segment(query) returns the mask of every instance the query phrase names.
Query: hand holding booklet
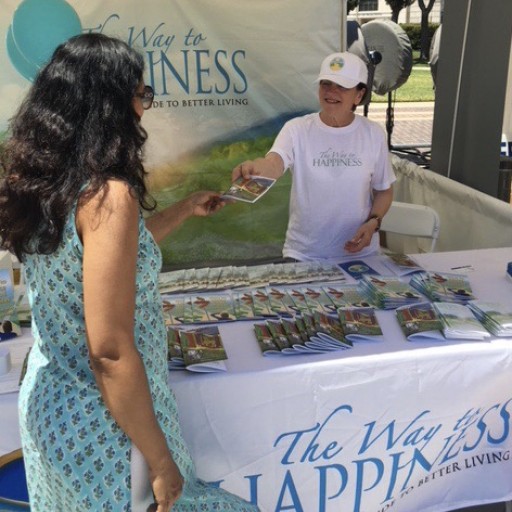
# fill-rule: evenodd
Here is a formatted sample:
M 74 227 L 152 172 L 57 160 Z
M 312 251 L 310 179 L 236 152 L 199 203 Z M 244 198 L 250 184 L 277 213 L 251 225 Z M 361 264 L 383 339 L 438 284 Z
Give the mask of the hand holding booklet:
M 232 183 L 230 187 L 221 197 L 221 199 L 228 199 L 246 202 L 253 203 L 260 199 L 274 184 L 276 180 L 275 179 L 259 176 L 254 176 L 250 178 L 245 178 L 241 176 Z

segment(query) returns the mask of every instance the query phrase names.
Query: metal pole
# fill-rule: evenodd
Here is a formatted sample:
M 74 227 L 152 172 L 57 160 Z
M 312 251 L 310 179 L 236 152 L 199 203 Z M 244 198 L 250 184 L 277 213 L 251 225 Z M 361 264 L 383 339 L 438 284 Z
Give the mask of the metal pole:
M 468 1 L 466 16 L 461 55 L 461 61 L 459 70 L 456 95 L 454 104 L 454 108 L 452 128 L 449 151 L 447 174 L 447 177 L 450 177 L 451 171 L 453 153 L 455 136 L 457 125 L 457 118 L 458 114 L 460 93 L 462 78 L 462 74 L 464 63 L 467 38 L 469 23 L 472 0 Z
M 388 93 L 388 106 L 386 112 L 386 129 L 388 136 L 388 149 L 391 150 L 392 146 L 391 138 L 394 126 L 394 109 L 392 105 L 392 93 L 390 90 Z
M 347 24 L 347 0 L 341 0 L 341 5 L 340 28 L 340 49 L 343 53 L 347 48 L 347 28 L 346 30 Z

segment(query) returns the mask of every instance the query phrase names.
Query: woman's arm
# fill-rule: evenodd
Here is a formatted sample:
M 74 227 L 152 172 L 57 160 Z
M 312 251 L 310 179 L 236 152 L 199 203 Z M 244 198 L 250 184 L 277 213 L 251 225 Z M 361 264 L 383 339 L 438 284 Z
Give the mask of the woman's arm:
M 205 191 L 201 191 L 193 194 L 146 219 L 146 226 L 153 236 L 157 244 L 183 223 L 187 219 L 192 216 L 207 216 L 221 209 L 226 203 L 220 199 L 219 193 Z
M 181 493 L 182 478 L 167 446 L 166 440 L 155 416 L 144 366 L 134 340 L 135 280 L 138 245 L 138 203 L 124 183 L 111 180 L 105 194 L 101 192 L 79 208 L 77 214 L 77 228 L 84 246 L 83 273 L 85 324 L 91 364 L 97 384 L 107 407 L 120 427 L 140 450 L 149 467 L 155 496 L 166 512 Z
M 277 179 L 284 173 L 284 161 L 278 153 L 270 152 L 264 157 L 253 160 L 245 161 L 235 167 L 232 172 L 232 181 L 234 181 L 241 176 L 248 179 L 252 176 L 260 176 Z

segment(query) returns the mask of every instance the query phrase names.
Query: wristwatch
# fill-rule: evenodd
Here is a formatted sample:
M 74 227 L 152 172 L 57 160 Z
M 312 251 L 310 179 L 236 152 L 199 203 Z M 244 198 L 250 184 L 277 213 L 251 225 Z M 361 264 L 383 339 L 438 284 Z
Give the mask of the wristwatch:
M 382 218 L 378 215 L 376 214 L 372 214 L 370 215 L 369 215 L 365 222 L 369 222 L 370 220 L 375 219 L 377 222 L 377 226 L 375 230 L 375 232 L 379 231 L 381 227 Z

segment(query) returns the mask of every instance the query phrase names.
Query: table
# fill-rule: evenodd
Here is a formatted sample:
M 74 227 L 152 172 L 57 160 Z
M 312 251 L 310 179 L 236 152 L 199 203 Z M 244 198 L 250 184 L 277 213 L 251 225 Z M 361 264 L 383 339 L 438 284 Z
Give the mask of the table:
M 200 476 L 259 504 L 262 511 L 345 512 L 443 512 L 469 506 L 512 499 L 512 420 L 512 339 L 495 339 L 483 342 L 406 342 L 391 311 L 377 311 L 385 336 L 385 341 L 357 343 L 353 349 L 336 353 L 275 358 L 262 357 L 252 332 L 252 323 L 238 322 L 219 326 L 229 356 L 227 373 L 211 375 L 174 372 L 168 378 L 178 400 L 183 431 Z M 450 272 L 452 268 L 471 264 L 474 270 L 467 272 L 477 298 L 512 304 L 512 283 L 506 279 L 506 263 L 512 260 L 512 248 L 415 255 L 416 259 L 427 269 Z M 19 447 L 16 418 L 16 394 L 0 396 L 1 419 L 0 454 Z M 375 269 L 379 262 L 368 261 Z

